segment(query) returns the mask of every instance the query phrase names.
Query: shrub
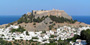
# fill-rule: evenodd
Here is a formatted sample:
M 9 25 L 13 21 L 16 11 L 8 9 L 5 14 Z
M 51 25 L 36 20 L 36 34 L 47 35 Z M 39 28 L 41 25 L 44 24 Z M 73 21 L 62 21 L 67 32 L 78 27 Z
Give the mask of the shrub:
M 50 31 L 53 27 L 53 25 L 50 25 L 49 28 Z
M 72 20 L 62 17 L 58 17 L 50 15 L 50 19 L 58 23 L 64 23 L 65 22 L 74 23 L 78 20 L 74 20 L 70 19 Z
M 28 31 L 26 31 L 26 35 L 29 35 Z
M 34 25 L 36 25 L 35 21 L 33 24 Z
M 13 29 L 9 32 L 13 32 L 11 33 L 16 32 L 21 32 L 21 33 L 26 30 L 22 27 L 20 25 L 18 29 Z

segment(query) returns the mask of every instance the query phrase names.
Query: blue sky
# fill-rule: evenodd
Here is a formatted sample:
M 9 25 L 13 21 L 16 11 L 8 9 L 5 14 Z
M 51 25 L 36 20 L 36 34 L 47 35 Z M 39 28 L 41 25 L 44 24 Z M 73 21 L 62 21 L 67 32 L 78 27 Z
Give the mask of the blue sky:
M 0 15 L 22 15 L 26 13 L 31 11 L 32 10 L 42 10 L 40 9 L 46 10 L 50 10 L 54 8 L 57 9 L 61 10 L 65 10 L 65 13 L 66 11 L 69 15 L 74 16 L 72 15 L 81 16 L 89 16 L 90 14 L 90 0 L 0 0 Z

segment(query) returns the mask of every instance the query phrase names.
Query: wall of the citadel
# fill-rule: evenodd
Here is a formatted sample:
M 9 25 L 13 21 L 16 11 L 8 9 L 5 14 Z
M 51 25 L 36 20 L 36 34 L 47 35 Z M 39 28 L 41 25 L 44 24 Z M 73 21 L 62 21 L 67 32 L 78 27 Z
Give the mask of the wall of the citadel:
M 35 16 L 36 17 L 48 16 L 46 15 L 50 16 L 50 15 L 63 17 L 70 19 L 72 19 L 72 17 L 71 17 L 63 10 L 40 10 L 36 11 L 38 10 L 33 10 L 33 13 Z M 29 12 L 26 14 L 30 15 L 32 13 Z
M 33 14 L 36 15 L 45 15 L 43 16 L 47 15 L 49 16 L 52 15 L 57 16 L 61 16 L 64 11 L 65 10 L 57 10 L 53 9 L 55 10 L 33 10 Z M 30 15 L 32 13 L 29 12 L 26 14 Z
M 31 12 L 27 12 L 27 15 L 31 15 Z
M 48 11 L 43 11 L 39 10 L 41 11 L 33 11 L 34 15 L 36 13 L 37 14 L 41 14 L 46 12 L 50 12 Z
M 45 13 L 47 15 L 61 15 L 62 12 L 64 12 L 64 10 L 50 10 L 44 11 L 38 10 L 40 11 L 33 11 L 33 14 L 36 14 L 34 13 L 39 14 L 44 14 Z

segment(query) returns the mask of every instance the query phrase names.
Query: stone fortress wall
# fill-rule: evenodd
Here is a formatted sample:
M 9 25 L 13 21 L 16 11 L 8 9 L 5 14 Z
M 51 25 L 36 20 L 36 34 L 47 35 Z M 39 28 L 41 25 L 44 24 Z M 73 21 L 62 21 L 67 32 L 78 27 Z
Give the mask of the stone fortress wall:
M 55 9 L 51 10 L 33 10 L 32 14 L 33 12 L 33 16 L 34 15 L 37 17 L 48 16 L 46 15 L 50 16 L 50 15 L 63 17 L 70 19 L 72 19 L 71 16 L 69 16 L 64 10 L 60 10 Z M 27 14 L 30 15 L 32 13 L 28 12 Z
M 42 15 L 49 15 L 47 16 L 52 15 L 57 15 L 61 16 L 62 14 L 61 13 L 65 11 L 63 10 L 58 10 L 55 9 L 51 10 L 33 10 L 33 14 Z

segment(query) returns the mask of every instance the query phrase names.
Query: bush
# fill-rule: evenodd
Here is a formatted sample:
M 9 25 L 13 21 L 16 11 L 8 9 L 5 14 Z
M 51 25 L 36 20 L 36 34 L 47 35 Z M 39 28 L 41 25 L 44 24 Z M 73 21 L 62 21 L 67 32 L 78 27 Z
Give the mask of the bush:
M 30 21 L 30 24 L 33 20 L 34 16 L 33 15 L 29 15 L 25 14 L 17 21 L 18 23 L 19 24 L 25 22 L 25 23 L 29 23 Z
M 41 17 L 35 18 L 35 17 L 32 12 L 31 15 L 24 14 L 17 22 L 18 22 L 18 24 L 25 22 L 26 23 L 30 23 L 35 22 L 39 23 L 43 21 L 44 19 L 48 17 L 49 16 L 43 16 L 40 18 Z
M 52 30 L 53 26 L 54 25 L 50 25 L 49 28 L 49 30 Z
M 52 35 L 51 36 L 50 38 L 54 38 L 56 36 Z
M 42 33 L 46 33 L 45 29 L 43 32 L 42 30 Z
M 0 45 L 12 45 L 12 43 L 7 41 L 4 41 L 1 37 L 0 40 Z
M 62 39 L 58 40 L 58 45 L 70 45 L 69 41 L 65 40 L 60 40 Z
M 33 23 L 33 25 L 36 25 L 36 23 Z
M 26 35 L 29 35 L 28 31 L 26 31 Z
M 76 42 L 76 39 L 80 39 L 80 36 L 78 35 L 74 35 L 74 37 L 69 39 L 67 39 L 67 41 L 71 41 Z
M 78 20 L 74 20 L 70 19 L 72 20 L 62 17 L 58 17 L 50 15 L 50 19 L 58 23 L 64 23 L 65 22 L 74 23 Z
M 21 32 L 21 33 L 26 30 L 22 27 L 20 25 L 18 29 L 13 29 L 9 32 L 13 32 L 11 33 L 16 32 Z
M 39 39 L 36 37 L 32 37 L 32 39 Z
M 82 40 L 86 40 L 87 41 L 87 45 L 90 45 L 90 29 L 86 29 L 88 30 L 83 30 L 81 33 L 81 38 Z

